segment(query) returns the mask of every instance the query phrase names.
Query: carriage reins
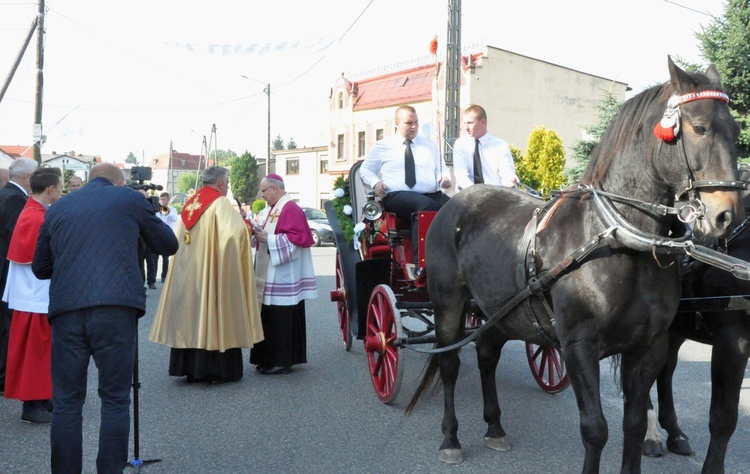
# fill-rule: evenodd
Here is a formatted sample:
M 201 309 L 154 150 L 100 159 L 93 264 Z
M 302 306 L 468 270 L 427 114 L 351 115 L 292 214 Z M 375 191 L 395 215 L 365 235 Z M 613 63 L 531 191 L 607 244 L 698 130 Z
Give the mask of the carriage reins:
M 681 117 L 680 105 L 702 99 L 720 100 L 729 103 L 729 96 L 720 91 L 708 90 L 670 96 L 662 119 L 653 132 L 666 143 L 677 139 L 680 153 L 685 163 L 685 188 L 676 196 L 677 200 L 687 193 L 688 204 L 679 208 L 665 205 L 648 203 L 635 199 L 613 194 L 589 185 L 579 184 L 578 191 L 592 196 L 598 216 L 607 229 L 598 234 L 572 252 L 553 268 L 536 279 L 534 267 L 527 286 L 498 310 L 480 327 L 462 340 L 449 346 L 431 349 L 419 349 L 399 341 L 399 346 L 421 353 L 435 354 L 457 349 L 477 338 L 522 302 L 526 302 L 532 295 L 539 295 L 544 301 L 544 307 L 552 319 L 553 312 L 544 299 L 544 292 L 575 265 L 580 264 L 588 255 L 601 246 L 604 240 L 611 237 L 620 245 L 638 251 L 673 255 L 683 253 L 698 261 L 729 271 L 737 278 L 750 280 L 750 270 L 745 261 L 694 243 L 691 239 L 693 234 L 688 228 L 683 236 L 674 238 L 643 232 L 627 220 L 613 205 L 612 200 L 632 206 L 658 216 L 676 215 L 681 222 L 688 223 L 705 216 L 705 206 L 699 197 L 698 190 L 705 188 L 727 188 L 745 190 L 749 187 L 747 182 L 736 180 L 695 180 L 687 155 L 684 141 L 680 135 Z M 530 304 L 525 304 L 535 330 L 556 347 L 560 346 L 539 326 Z M 531 248 L 527 251 L 525 260 L 536 253 L 534 235 L 524 239 Z M 532 222 L 536 222 L 539 210 L 535 210 Z M 533 262 L 525 261 L 525 267 L 531 269 Z
M 476 339 L 504 317 L 520 304 L 536 294 L 544 299 L 544 293 L 558 280 L 576 266 L 580 264 L 607 239 L 611 238 L 624 247 L 638 251 L 675 255 L 685 254 L 698 261 L 729 271 L 737 278 L 750 280 L 750 269 L 744 261 L 703 246 L 697 245 L 691 240 L 692 233 L 688 228 L 683 236 L 674 238 L 644 232 L 638 229 L 631 223 L 614 207 L 611 197 L 622 198 L 587 185 L 579 184 L 578 191 L 592 196 L 598 216 L 606 228 L 565 257 L 554 267 L 544 272 L 537 278 L 531 278 L 524 289 L 507 302 L 478 328 L 462 340 L 450 345 L 437 348 L 425 349 L 405 343 L 401 340 L 395 342 L 397 346 L 420 353 L 437 354 L 457 349 Z M 536 330 L 556 347 L 559 344 L 543 331 L 540 326 L 532 321 Z M 632 199 L 634 204 L 640 202 L 650 208 L 669 208 L 669 206 L 653 205 Z M 531 222 L 536 222 L 539 210 L 537 209 Z M 629 203 L 629 198 L 623 198 L 623 202 Z M 536 249 L 530 249 L 528 253 L 533 254 Z M 526 267 L 530 268 L 530 262 L 526 262 Z M 545 304 L 547 312 L 552 310 Z M 535 230 L 536 226 L 528 226 Z

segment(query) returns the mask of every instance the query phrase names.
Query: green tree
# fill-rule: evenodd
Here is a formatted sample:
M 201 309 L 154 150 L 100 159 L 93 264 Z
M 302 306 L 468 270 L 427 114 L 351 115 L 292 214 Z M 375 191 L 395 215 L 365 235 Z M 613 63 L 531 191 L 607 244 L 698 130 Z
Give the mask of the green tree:
M 750 59 L 750 2 L 746 0 L 729 0 L 725 5 L 724 17 L 714 17 L 712 23 L 701 32 L 695 34 L 700 42 L 699 48 L 704 58 L 709 62 L 715 65 L 722 78 L 722 83 L 724 90 L 730 97 L 729 107 L 731 111 L 741 128 L 737 149 L 739 158 L 746 160 L 750 158 Z
M 179 175 L 176 182 L 176 186 L 177 192 L 182 193 L 187 193 L 191 189 L 197 191 L 196 187 L 196 183 L 197 173 L 193 172 L 186 172 Z
M 284 149 L 284 141 L 280 134 L 278 134 L 274 140 L 272 142 L 272 149 L 273 151 L 282 150 Z
M 215 164 L 225 167 L 231 166 L 232 160 L 238 156 L 232 149 L 226 150 L 219 149 L 214 152 L 209 153 L 210 159 L 213 159 Z
M 131 152 L 129 152 L 128 156 L 124 159 L 125 163 L 137 165 L 138 161 L 138 158 Z
M 242 155 L 231 160 L 230 182 L 232 193 L 235 199 L 244 204 L 252 203 L 257 195 L 259 189 L 258 168 L 259 167 L 255 157 L 248 152 L 246 152 Z
M 565 154 L 561 139 L 557 133 L 540 126 L 532 132 L 529 138 L 527 150 L 516 171 L 521 181 L 544 194 L 548 194 L 550 190 L 559 189 L 564 183 L 562 172 L 565 162 Z
M 297 149 L 297 145 L 293 138 L 294 137 L 291 137 L 288 142 L 287 145 L 287 149 L 291 150 L 296 149 Z
M 573 158 L 575 163 L 563 171 L 567 183 L 579 182 L 589 162 L 589 156 L 594 147 L 598 144 L 605 131 L 624 102 L 616 100 L 611 91 L 605 91 L 604 96 L 596 105 L 598 113 L 595 123 L 585 128 L 587 138 L 576 141 L 571 148 L 573 152 Z

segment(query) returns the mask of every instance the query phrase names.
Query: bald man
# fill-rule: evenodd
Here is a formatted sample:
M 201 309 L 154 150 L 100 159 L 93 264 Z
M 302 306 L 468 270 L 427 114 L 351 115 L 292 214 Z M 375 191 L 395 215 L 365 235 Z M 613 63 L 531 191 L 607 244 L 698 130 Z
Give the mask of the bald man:
M 82 472 L 82 411 L 86 389 L 89 360 L 93 356 L 98 372 L 98 392 L 101 399 L 101 417 L 97 472 L 121 472 L 127 464 L 130 421 L 130 392 L 134 364 L 137 321 L 145 312 L 146 298 L 139 268 L 137 251 L 140 237 L 149 247 L 162 254 L 173 255 L 179 247 L 172 229 L 156 216 L 150 203 L 138 192 L 123 186 L 124 178 L 119 168 L 111 163 L 100 163 L 91 169 L 89 183 L 78 191 L 66 195 L 49 208 L 40 231 L 32 269 L 38 279 L 51 279 L 48 315 L 52 331 L 52 374 L 54 409 L 51 427 L 51 472 Z
M 81 177 L 74 175 L 68 179 L 68 192 L 71 192 L 79 190 L 83 185 L 83 182 Z

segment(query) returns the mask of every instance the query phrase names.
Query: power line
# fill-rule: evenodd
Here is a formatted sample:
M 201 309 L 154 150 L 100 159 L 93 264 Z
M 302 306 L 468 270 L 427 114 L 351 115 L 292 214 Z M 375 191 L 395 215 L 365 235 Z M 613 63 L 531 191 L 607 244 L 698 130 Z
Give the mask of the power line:
M 710 13 L 706 11 L 701 11 L 687 6 L 676 2 L 671 0 L 664 0 L 665 2 L 687 10 L 692 11 L 696 13 L 711 17 L 713 18 L 715 16 Z

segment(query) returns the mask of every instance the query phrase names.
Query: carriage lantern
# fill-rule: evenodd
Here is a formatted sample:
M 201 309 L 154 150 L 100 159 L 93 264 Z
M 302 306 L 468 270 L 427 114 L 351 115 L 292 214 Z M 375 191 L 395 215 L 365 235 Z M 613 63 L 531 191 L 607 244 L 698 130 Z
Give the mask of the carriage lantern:
M 370 245 L 374 242 L 375 233 L 376 234 L 374 226 L 376 221 L 382 216 L 383 212 L 382 206 L 375 198 L 375 194 L 372 192 L 367 192 L 367 200 L 363 207 L 363 217 L 368 220 L 370 230 L 369 235 Z

